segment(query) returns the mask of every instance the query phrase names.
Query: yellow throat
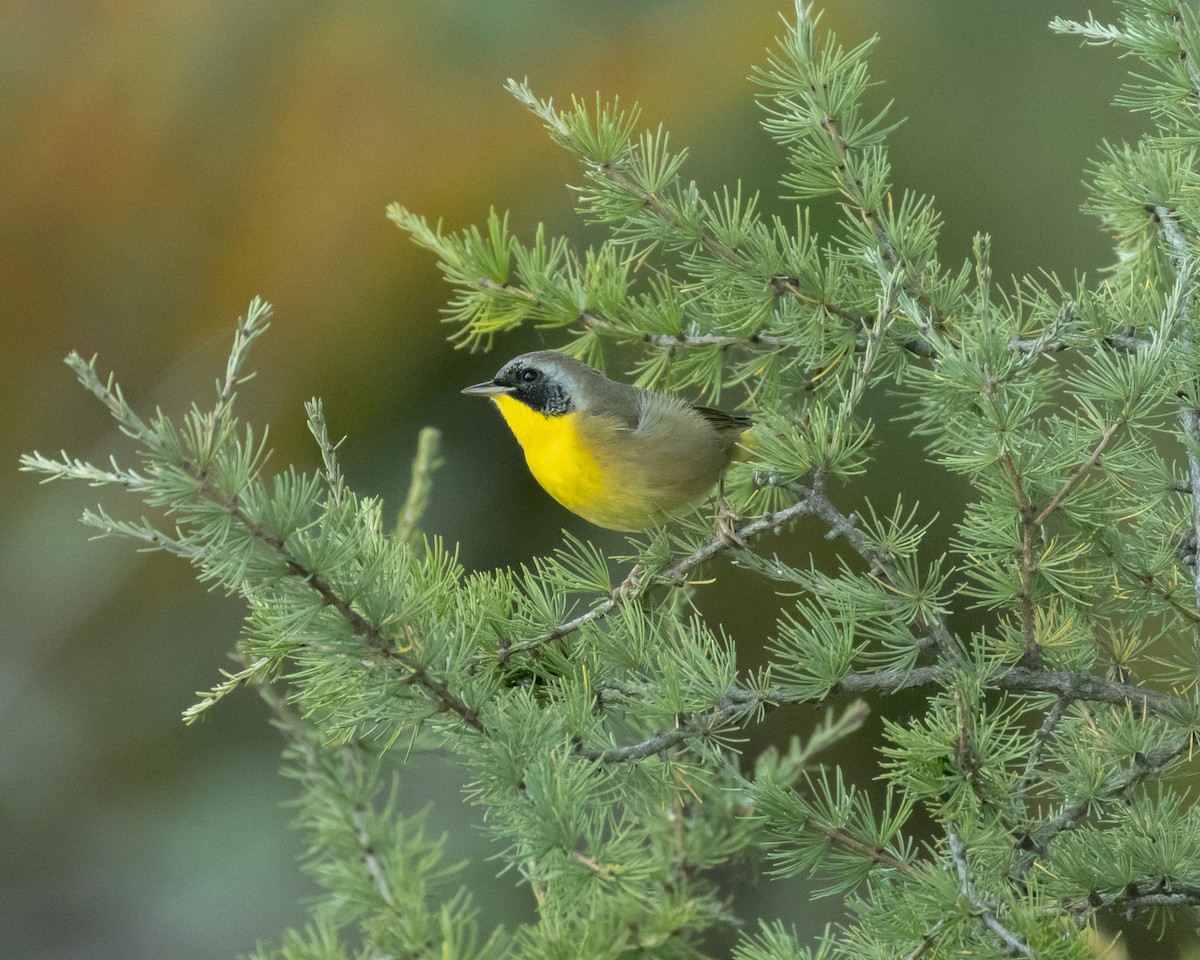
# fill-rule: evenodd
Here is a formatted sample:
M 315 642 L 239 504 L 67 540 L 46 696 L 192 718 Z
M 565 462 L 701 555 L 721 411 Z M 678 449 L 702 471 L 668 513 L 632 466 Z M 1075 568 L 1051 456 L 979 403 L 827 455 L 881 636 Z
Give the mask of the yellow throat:
M 624 501 L 621 479 L 609 477 L 597 457 L 592 445 L 579 430 L 582 415 L 577 412 L 555 415 L 546 415 L 509 396 L 497 395 L 492 398 L 523 450 L 530 471 L 547 493 L 567 509 L 600 526 L 612 527 L 623 522 L 622 515 L 611 511 L 628 509 L 628 505 L 613 503 L 614 497 Z

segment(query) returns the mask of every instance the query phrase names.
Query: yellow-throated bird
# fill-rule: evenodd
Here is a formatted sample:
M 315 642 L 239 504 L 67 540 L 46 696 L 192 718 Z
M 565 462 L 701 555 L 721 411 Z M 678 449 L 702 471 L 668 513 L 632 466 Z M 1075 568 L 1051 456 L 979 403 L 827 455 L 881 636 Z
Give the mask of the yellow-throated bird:
M 709 493 L 734 455 L 739 436 L 750 426 L 750 420 L 615 381 L 584 363 L 551 350 L 519 355 L 504 365 L 492 380 L 465 388 L 463 394 L 491 398 L 523 448 L 530 472 L 545 490 L 564 507 L 600 527 L 624 531 L 640 530 L 660 522 Z

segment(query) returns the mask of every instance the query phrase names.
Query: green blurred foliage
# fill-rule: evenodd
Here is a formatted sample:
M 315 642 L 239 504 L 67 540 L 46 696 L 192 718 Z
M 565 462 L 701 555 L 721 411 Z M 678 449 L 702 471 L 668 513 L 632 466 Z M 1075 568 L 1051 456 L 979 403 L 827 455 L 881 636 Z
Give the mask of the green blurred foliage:
M 317 465 L 301 402 L 322 396 L 352 484 L 398 505 L 419 426 L 432 423 L 444 432 L 444 460 L 426 526 L 458 543 L 469 567 L 521 562 L 557 543 L 561 527 L 594 534 L 538 491 L 497 416 L 457 390 L 490 374 L 503 358 L 542 343 L 531 330 L 482 358 L 453 353 L 436 318 L 445 294 L 432 263 L 383 218 L 389 200 L 457 227 L 511 207 L 515 229 L 595 236 L 574 217 L 568 188 L 580 175 L 501 88 L 506 77 L 528 77 L 538 95 L 621 95 L 692 151 L 686 174 L 710 190 L 738 176 L 769 197 L 784 164 L 762 132 L 746 78 L 779 29 L 777 0 L 645 0 L 582 4 L 561 0 L 349 2 L 8 0 L 0 15 L 0 312 L 6 336 L 0 359 L 4 457 L 12 469 L 0 472 L 0 605 L 8 612 L 0 654 L 0 835 L 0 939 L 8 956 L 225 958 L 301 918 L 296 838 L 287 832 L 289 785 L 275 776 L 279 745 L 254 698 L 244 694 L 197 728 L 184 729 L 178 712 L 215 680 L 240 625 L 233 602 L 202 591 L 180 561 L 132 553 L 127 543 L 88 543 L 75 518 L 90 501 L 81 489 L 40 488 L 14 470 L 18 453 L 36 448 L 96 459 L 125 448 L 104 412 L 79 390 L 59 360 L 70 349 L 100 353 L 138 408 L 178 411 L 219 374 L 234 319 L 256 293 L 276 304 L 275 328 L 251 361 L 260 376 L 244 390 L 243 411 L 272 426 L 273 464 Z M 1135 136 L 1138 120 L 1108 105 L 1122 70 L 1110 53 L 1082 52 L 1045 29 L 1050 15 L 1084 16 L 1086 3 L 846 0 L 825 13 L 846 43 L 883 35 L 870 69 L 907 123 L 891 138 L 896 183 L 935 195 L 945 220 L 943 260 L 961 262 L 976 231 L 991 232 L 997 277 L 1040 269 L 1094 272 L 1110 260 L 1109 242 L 1081 212 L 1083 166 L 1101 140 Z M 449 849 L 467 857 L 487 924 L 529 911 L 529 894 L 482 859 L 490 852 L 465 808 Z M 748 579 L 722 564 L 705 608 L 735 620 L 746 666 L 755 663 L 754 638 L 769 626 L 743 612 L 771 607 L 746 594 Z M 773 884 L 749 889 L 763 914 L 818 928 L 831 908 Z M 405 806 L 454 811 L 461 785 L 416 776 L 401 788 Z M 904 462 L 885 480 L 928 501 L 955 496 L 946 479 Z M 777 738 L 801 718 L 775 716 L 764 735 Z M 903 425 L 881 440 L 904 452 Z

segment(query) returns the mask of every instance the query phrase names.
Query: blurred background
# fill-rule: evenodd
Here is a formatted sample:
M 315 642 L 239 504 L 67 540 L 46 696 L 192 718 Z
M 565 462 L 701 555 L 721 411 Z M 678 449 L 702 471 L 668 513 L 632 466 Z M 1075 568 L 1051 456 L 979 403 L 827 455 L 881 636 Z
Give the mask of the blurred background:
M 531 330 L 501 341 L 492 357 L 452 351 L 438 313 L 447 293 L 431 260 L 384 218 L 390 200 L 455 228 L 484 220 L 490 206 L 512 210 L 514 229 L 585 236 L 565 184 L 580 182 L 579 169 L 501 89 L 506 77 L 527 77 L 539 96 L 619 95 L 691 150 L 685 174 L 710 191 L 737 177 L 770 197 L 785 161 L 760 129 L 747 76 L 779 31 L 783 0 L 510 0 L 196 1 L 0 0 L 0 400 L 5 411 L 0 438 L 0 631 L 0 953 L 43 960 L 231 957 L 301 921 L 308 889 L 295 864 L 301 841 L 287 829 L 291 785 L 277 775 L 279 744 L 253 694 L 233 696 L 193 729 L 178 714 L 217 679 L 240 628 L 239 604 L 199 587 L 184 563 L 113 541 L 90 542 L 76 519 L 99 493 L 77 485 L 39 486 L 15 467 L 23 450 L 129 460 L 129 445 L 59 361 L 71 349 L 98 354 L 138 409 L 180 413 L 193 398 L 206 403 L 223 365 L 235 320 L 256 293 L 275 303 L 275 323 L 251 356 L 259 377 L 241 391 L 241 417 L 271 428 L 274 466 L 318 464 L 301 403 L 321 396 L 351 484 L 399 506 L 418 429 L 430 423 L 444 431 L 444 460 L 425 527 L 458 543 L 468 568 L 519 563 L 558 544 L 561 529 L 595 533 L 547 499 L 528 477 L 511 438 L 489 406 L 457 393 L 521 350 L 556 345 Z M 943 261 L 961 263 L 977 230 L 991 233 L 997 278 L 1040 269 L 1093 273 L 1111 258 L 1107 239 L 1079 212 L 1085 163 L 1102 139 L 1135 138 L 1142 123 L 1109 105 L 1124 70 L 1110 51 L 1085 51 L 1045 27 L 1052 13 L 1083 17 L 1086 0 L 964 4 L 955 0 L 840 0 L 824 19 L 849 44 L 882 34 L 872 65 L 874 102 L 911 119 L 890 139 L 896 189 L 934 194 L 944 215 Z M 434 767 L 401 789 L 411 810 L 436 800 L 453 858 L 467 857 L 485 925 L 529 916 L 528 892 L 497 872 L 453 772 Z M 703 604 L 726 623 L 752 664 L 772 616 L 746 614 L 748 584 L 723 564 Z M 837 915 L 835 905 L 766 881 L 747 893 L 746 914 L 781 918 L 809 934 Z M 896 485 L 931 502 L 961 494 L 903 461 L 901 443 L 886 485 L 852 491 L 893 501 Z M 778 740 L 807 718 L 779 713 L 761 736 Z M 869 783 L 873 764 L 864 746 L 856 778 Z

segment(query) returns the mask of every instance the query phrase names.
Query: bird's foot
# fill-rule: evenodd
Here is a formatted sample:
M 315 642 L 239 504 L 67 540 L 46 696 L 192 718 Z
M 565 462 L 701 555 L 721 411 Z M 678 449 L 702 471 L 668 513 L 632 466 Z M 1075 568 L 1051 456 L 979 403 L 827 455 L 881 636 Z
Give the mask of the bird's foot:
M 633 567 L 625 579 L 613 592 L 614 599 L 631 592 L 635 590 L 640 583 L 645 570 L 645 565 L 641 563 L 637 563 Z
M 739 519 L 723 496 L 720 500 L 715 529 L 716 537 L 727 547 L 747 548 L 747 544 L 738 533 L 737 527 Z

